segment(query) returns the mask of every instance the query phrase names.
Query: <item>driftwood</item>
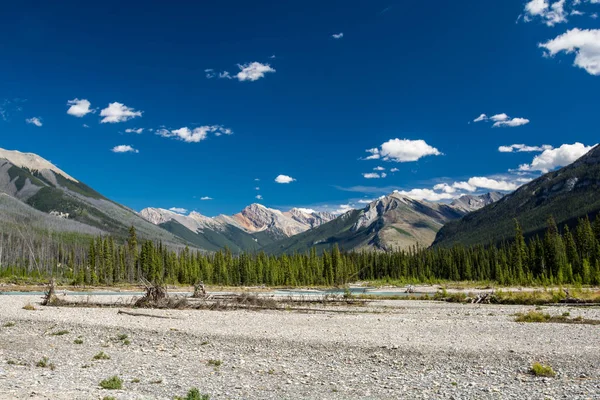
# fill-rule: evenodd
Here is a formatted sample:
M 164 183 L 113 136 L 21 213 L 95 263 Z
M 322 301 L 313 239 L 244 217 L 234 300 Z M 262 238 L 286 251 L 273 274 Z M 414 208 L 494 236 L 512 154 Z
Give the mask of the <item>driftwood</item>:
M 172 317 L 155 315 L 142 313 L 131 312 L 120 310 L 119 310 L 117 314 L 122 314 L 132 316 L 139 316 L 156 318 L 165 319 L 176 319 Z
M 59 305 L 64 302 L 58 298 L 56 294 L 55 285 L 55 279 L 51 278 L 50 282 L 48 284 L 48 290 L 45 294 L 41 304 L 44 306 L 55 305 Z
M 207 293 L 205 289 L 205 286 L 202 280 L 195 285 L 194 286 L 194 291 L 192 296 L 190 297 L 195 298 L 205 298 L 207 297 Z

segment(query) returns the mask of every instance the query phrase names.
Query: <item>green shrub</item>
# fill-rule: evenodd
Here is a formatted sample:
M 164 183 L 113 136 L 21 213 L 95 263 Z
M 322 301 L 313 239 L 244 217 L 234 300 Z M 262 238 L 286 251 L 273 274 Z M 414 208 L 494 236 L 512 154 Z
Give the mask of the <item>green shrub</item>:
M 51 333 L 52 336 L 60 336 L 65 335 L 71 333 L 67 330 L 62 330 L 58 331 Z
M 551 366 L 541 364 L 536 362 L 532 366 L 530 370 L 530 373 L 535 376 L 542 377 L 555 377 L 556 375 L 555 371 L 553 370 Z
M 538 312 L 536 311 L 531 311 L 523 315 L 522 313 L 518 314 L 515 320 L 516 322 L 539 323 L 546 322 L 550 320 L 551 318 L 550 314 Z
M 11 322 L 7 322 L 2 326 L 5 327 L 13 327 L 17 324 L 15 322 L 9 321 Z
M 207 363 L 209 366 L 213 366 L 218 367 L 222 365 L 224 363 L 220 360 L 212 359 L 210 361 L 209 359 Z
M 78 344 L 79 345 L 83 344 L 83 340 L 78 338 L 79 339 L 75 339 L 74 342 L 74 344 Z
M 109 360 L 110 358 L 110 356 L 105 353 L 102 351 L 101 351 L 93 357 L 93 360 Z
M 206 394 L 201 394 L 199 390 L 197 388 L 193 388 L 191 389 L 190 389 L 185 397 L 175 397 L 175 400 L 210 400 L 210 396 Z
M 118 390 L 122 389 L 123 385 L 123 383 L 121 379 L 117 376 L 113 376 L 113 377 L 103 380 L 99 383 L 99 386 L 104 389 L 111 390 Z

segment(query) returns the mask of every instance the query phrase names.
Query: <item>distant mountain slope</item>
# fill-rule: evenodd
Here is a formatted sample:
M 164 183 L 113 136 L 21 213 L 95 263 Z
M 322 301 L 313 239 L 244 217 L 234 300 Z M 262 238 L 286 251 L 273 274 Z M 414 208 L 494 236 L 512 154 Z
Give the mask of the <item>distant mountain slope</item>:
M 80 222 L 79 229 L 90 232 L 102 232 L 124 237 L 128 232 L 129 227 L 133 225 L 141 238 L 153 240 L 161 240 L 167 244 L 182 245 L 185 241 L 166 231 L 150 223 L 128 208 L 111 201 L 91 188 L 58 168 L 48 161 L 35 154 L 0 149 L 0 192 L 20 201 L 24 204 L 48 215 L 60 216 L 64 220 Z M 47 220 L 47 218 L 38 213 L 29 213 L 33 216 Z M 53 224 L 58 229 L 67 226 L 66 221 L 61 224 Z M 84 225 L 91 229 L 81 228 Z M 35 225 L 34 221 L 30 222 Z
M 140 215 L 149 221 L 202 248 L 215 251 L 227 247 L 234 252 L 257 250 L 278 240 L 290 237 L 335 218 L 333 214 L 315 212 L 311 210 L 293 209 L 287 212 L 271 209 L 259 204 L 252 204 L 239 213 L 232 216 L 221 215 L 214 218 L 207 217 L 195 212 L 185 216 L 168 210 L 157 208 L 147 208 L 141 211 Z
M 416 244 L 426 247 L 432 243 L 438 230 L 447 222 L 460 218 L 467 213 L 463 209 L 449 205 L 415 200 L 396 192 L 370 203 L 365 209 L 351 211 L 331 221 L 316 228 L 275 243 L 264 248 L 267 253 L 281 253 L 304 252 L 314 246 L 319 250 L 328 249 L 337 244 L 342 250 L 376 249 L 381 250 L 406 249 Z
M 466 212 L 472 212 L 480 209 L 488 205 L 498 201 L 505 196 L 501 193 L 497 192 L 491 192 L 486 194 L 477 196 L 478 195 L 465 195 L 455 200 L 450 205 L 455 208 L 460 209 Z
M 483 244 L 494 243 L 505 239 L 510 241 L 514 236 L 514 218 L 519 221 L 525 234 L 530 235 L 545 229 L 548 218 L 551 214 L 559 225 L 574 222 L 577 218 L 587 215 L 594 215 L 600 211 L 600 147 L 598 146 L 572 164 L 553 172 L 548 173 L 524 186 L 499 201 L 468 215 L 459 221 L 448 223 L 438 234 L 434 245 L 450 246 L 456 243 L 461 243 L 466 245 L 479 243 Z

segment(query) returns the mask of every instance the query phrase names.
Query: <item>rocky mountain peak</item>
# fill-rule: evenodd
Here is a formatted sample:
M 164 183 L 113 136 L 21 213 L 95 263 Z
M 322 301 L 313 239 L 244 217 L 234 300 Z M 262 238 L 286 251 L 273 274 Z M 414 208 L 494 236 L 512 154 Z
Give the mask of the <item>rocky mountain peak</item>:
M 72 181 L 77 182 L 77 180 L 60 169 L 45 159 L 36 154 L 30 153 L 24 153 L 17 151 L 13 151 L 2 149 L 0 147 L 0 159 L 6 159 L 12 164 L 20 168 L 25 168 L 31 171 L 36 171 L 43 172 L 48 170 L 60 175 Z

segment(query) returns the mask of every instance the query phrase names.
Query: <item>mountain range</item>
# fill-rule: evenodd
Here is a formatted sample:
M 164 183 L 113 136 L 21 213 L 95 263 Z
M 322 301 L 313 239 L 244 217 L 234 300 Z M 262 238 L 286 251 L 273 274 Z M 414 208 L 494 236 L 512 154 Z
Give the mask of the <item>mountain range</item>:
M 526 237 L 541 233 L 546 229 L 548 217 L 552 216 L 559 227 L 563 225 L 575 225 L 578 219 L 587 216 L 592 220 L 600 211 L 600 146 L 596 146 L 592 150 L 570 165 L 544 175 L 523 186 L 498 201 L 470 214 L 459 220 L 448 223 L 438 232 L 435 242 L 435 246 L 449 246 L 459 243 L 464 245 L 497 243 L 506 240 L 513 240 L 515 232 L 515 218 L 519 222 Z
M 4 233 L 26 229 L 45 235 L 49 232 L 80 239 L 100 235 L 111 235 L 123 239 L 132 225 L 142 239 L 158 241 L 170 246 L 187 246 L 213 252 L 227 247 L 234 252 L 262 250 L 271 254 L 303 252 L 313 247 L 320 251 L 337 245 L 344 250 L 368 250 L 386 251 L 421 246 L 450 246 L 454 244 L 487 244 L 513 239 L 515 218 L 519 221 L 525 234 L 529 236 L 542 232 L 550 215 L 561 225 L 574 223 L 582 216 L 594 217 L 600 210 L 600 147 L 597 146 L 573 164 L 546 174 L 505 196 L 498 192 L 464 196 L 448 204 L 416 200 L 396 192 L 373 201 L 364 208 L 338 215 L 299 208 L 282 211 L 255 204 L 250 205 L 235 215 L 204 216 L 196 212 L 185 215 L 158 208 L 146 208 L 139 213 L 109 199 L 38 155 L 0 149 L 0 229 Z

